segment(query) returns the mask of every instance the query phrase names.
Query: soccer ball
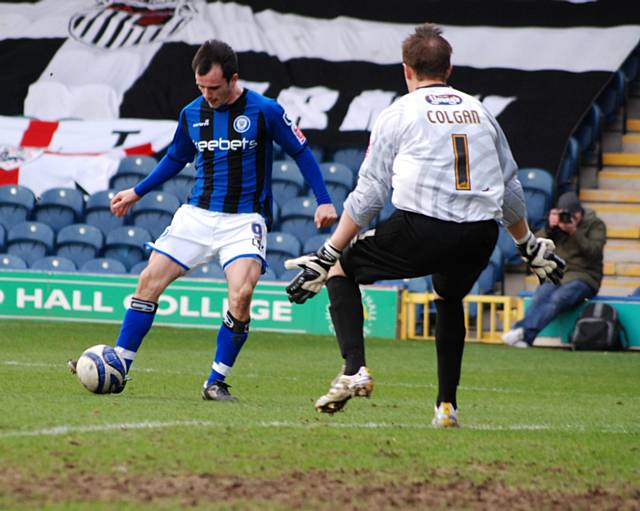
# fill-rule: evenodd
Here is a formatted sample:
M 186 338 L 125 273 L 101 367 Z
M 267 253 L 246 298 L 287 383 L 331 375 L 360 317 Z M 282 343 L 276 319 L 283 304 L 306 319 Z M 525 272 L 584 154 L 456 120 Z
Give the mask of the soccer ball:
M 79 380 L 88 390 L 94 393 L 101 394 L 111 393 L 122 388 L 125 381 L 126 373 L 126 366 L 125 362 L 111 346 L 100 344 L 91 347 L 84 351 L 77 361 L 76 368 L 76 373 Z

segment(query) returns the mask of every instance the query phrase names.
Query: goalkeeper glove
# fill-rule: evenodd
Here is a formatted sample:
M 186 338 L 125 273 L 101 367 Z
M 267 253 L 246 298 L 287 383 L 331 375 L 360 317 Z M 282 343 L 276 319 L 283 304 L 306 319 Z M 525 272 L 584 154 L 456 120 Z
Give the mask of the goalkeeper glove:
M 555 254 L 555 245 L 552 240 L 544 238 L 536 238 L 530 231 L 525 240 L 517 245 L 522 257 L 539 279 L 540 283 L 544 283 L 548 279 L 555 285 L 559 285 L 564 273 L 566 266 L 566 262 L 561 258 Z
M 327 279 L 329 270 L 338 260 L 342 253 L 326 240 L 322 247 L 314 254 L 309 254 L 297 258 L 285 260 L 284 265 L 286 269 L 290 269 L 301 268 L 301 270 L 293 279 L 289 284 L 286 289 L 290 302 L 301 304 L 318 293 L 323 286 Z

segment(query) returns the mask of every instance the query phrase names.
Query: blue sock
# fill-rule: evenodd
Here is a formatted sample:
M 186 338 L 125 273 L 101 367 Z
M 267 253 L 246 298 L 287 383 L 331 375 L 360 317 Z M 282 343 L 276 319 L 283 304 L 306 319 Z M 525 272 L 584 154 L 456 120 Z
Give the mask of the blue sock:
M 224 381 L 228 375 L 241 349 L 248 337 L 249 325 L 249 321 L 243 322 L 236 319 L 228 311 L 226 316 L 217 335 L 217 346 L 211 371 L 205 385 L 206 387 L 217 380 Z
M 125 360 L 126 366 L 128 371 L 145 336 L 151 327 L 154 319 L 157 308 L 157 303 L 140 299 L 132 298 L 130 307 L 127 311 L 123 320 L 119 336 L 116 342 L 115 350 Z

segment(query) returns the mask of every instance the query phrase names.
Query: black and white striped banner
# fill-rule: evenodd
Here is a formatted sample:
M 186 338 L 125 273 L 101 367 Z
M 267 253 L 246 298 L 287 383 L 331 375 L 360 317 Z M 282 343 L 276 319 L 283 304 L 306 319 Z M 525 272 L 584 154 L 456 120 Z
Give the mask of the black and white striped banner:
M 37 2 L 0 2 L 0 114 L 31 116 L 47 120 L 64 118 L 105 119 L 114 118 L 176 119 L 180 108 L 198 94 L 189 64 L 197 46 L 209 37 L 226 40 L 239 53 L 241 76 L 248 86 L 278 99 L 314 143 L 333 146 L 356 144 L 364 146 L 372 123 L 380 110 L 406 91 L 401 70 L 401 41 L 422 21 L 439 23 L 454 49 L 452 85 L 482 98 L 487 107 L 499 117 L 520 166 L 540 166 L 555 172 L 568 137 L 593 100 L 640 39 L 640 9 L 624 8 L 625 3 L 595 2 L 579 4 L 564 2 L 341 2 L 333 0 L 318 2 L 259 1 L 209 2 L 197 0 L 44 0 Z

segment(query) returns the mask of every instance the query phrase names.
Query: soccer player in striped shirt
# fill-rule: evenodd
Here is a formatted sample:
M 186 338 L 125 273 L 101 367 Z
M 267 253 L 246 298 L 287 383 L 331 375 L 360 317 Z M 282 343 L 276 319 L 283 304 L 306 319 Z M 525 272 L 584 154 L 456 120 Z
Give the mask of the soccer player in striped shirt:
M 488 262 L 498 236 L 498 221 L 503 221 L 532 269 L 542 281 L 548 279 L 557 283 L 562 275 L 563 261 L 555 256 L 553 241 L 532 236 L 528 226 L 523 191 L 516 174 L 517 167 L 503 132 L 495 119 L 476 98 L 445 84 L 451 72 L 451 47 L 437 27 L 427 24 L 417 28 L 403 43 L 403 64 L 408 93 L 381 112 L 372 131 L 369 148 L 360 169 L 356 187 L 346 200 L 338 227 L 317 253 L 286 261 L 285 267 L 302 269 L 286 289 L 292 302 L 301 303 L 316 294 L 326 282 L 330 303 L 330 312 L 345 365 L 343 371 L 332 383 L 328 392 L 316 401 L 316 410 L 334 414 L 354 396 L 370 396 L 374 383 L 364 361 L 363 314 L 359 284 L 370 284 L 379 280 L 409 278 L 432 275 L 437 313 L 436 334 L 438 386 L 433 423 L 437 428 L 458 426 L 456 392 L 460 377 L 465 331 L 462 301 Z M 381 209 L 390 193 L 396 212 L 375 228 L 358 236 L 361 227 L 367 226 Z
M 214 260 L 223 267 L 227 279 L 229 308 L 217 336 L 217 344 L 211 371 L 203 386 L 202 397 L 207 400 L 235 401 L 225 380 L 248 336 L 252 293 L 266 266 L 266 234 L 272 220 L 272 194 L 271 189 L 272 141 L 277 142 L 295 161 L 319 203 L 315 213 L 315 222 L 318 228 L 328 227 L 336 221 L 337 215 L 323 181 L 319 167 L 303 134 L 289 119 L 279 103 L 238 85 L 238 64 L 235 52 L 225 42 L 210 40 L 200 47 L 192 62 L 196 84 L 202 95 L 182 109 L 174 138 L 164 157 L 150 174 L 133 188 L 118 192 L 111 202 L 112 213 L 121 218 L 143 196 L 175 175 L 196 157 L 196 179 L 188 201 L 177 210 L 170 226 L 150 247 L 153 251 L 148 264 L 141 274 L 130 306 L 125 315 L 115 349 L 130 367 L 145 336 L 151 327 L 161 294 L 171 282 L 198 265 Z

